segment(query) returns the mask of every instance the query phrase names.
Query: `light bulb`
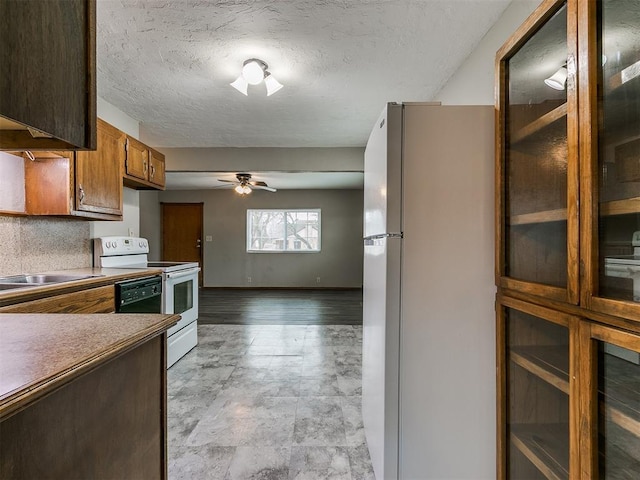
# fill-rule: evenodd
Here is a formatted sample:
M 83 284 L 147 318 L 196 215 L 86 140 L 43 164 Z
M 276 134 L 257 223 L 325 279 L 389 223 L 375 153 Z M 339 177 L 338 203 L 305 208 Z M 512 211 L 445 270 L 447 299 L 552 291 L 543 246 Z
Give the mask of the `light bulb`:
M 263 81 L 265 76 L 263 67 L 255 60 L 251 60 L 244 65 L 242 69 L 242 75 L 248 84 L 256 85 Z
M 230 84 L 233 87 L 241 93 L 245 95 L 246 97 L 248 94 L 248 84 L 247 82 L 241 74 L 235 81 Z
M 558 90 L 564 90 L 568 72 L 566 67 L 562 66 L 550 77 L 544 80 L 544 83 L 551 88 Z
M 243 194 L 249 194 L 253 191 L 252 190 L 249 186 L 245 185 L 244 187 L 243 185 Z
M 237 185 L 234 189 L 237 193 L 242 194 L 244 193 L 244 187 L 241 185 Z
M 267 73 L 264 81 L 267 91 L 267 96 L 269 96 L 275 93 L 280 90 L 284 86 L 278 82 L 270 73 Z

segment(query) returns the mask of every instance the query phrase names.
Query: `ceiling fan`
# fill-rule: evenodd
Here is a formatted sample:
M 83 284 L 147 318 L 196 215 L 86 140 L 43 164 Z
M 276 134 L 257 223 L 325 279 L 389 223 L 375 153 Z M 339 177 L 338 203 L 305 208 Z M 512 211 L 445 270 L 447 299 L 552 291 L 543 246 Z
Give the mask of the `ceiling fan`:
M 254 190 L 252 189 L 265 190 L 276 193 L 277 189 L 268 186 L 265 182 L 259 181 L 251 181 L 252 175 L 248 173 L 237 173 L 236 175 L 237 181 L 221 179 L 218 179 L 219 182 L 225 182 L 229 185 L 223 185 L 216 188 L 234 188 L 236 192 L 242 195 L 249 194 Z

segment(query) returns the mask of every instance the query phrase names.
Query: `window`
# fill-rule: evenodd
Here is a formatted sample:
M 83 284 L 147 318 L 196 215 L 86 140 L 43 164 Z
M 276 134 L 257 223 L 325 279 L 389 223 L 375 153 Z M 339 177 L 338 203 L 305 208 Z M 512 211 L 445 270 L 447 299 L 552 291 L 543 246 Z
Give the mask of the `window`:
M 320 252 L 321 224 L 321 214 L 320 209 L 306 210 L 278 210 L 274 209 L 262 210 L 251 210 L 247 211 L 247 252 Z

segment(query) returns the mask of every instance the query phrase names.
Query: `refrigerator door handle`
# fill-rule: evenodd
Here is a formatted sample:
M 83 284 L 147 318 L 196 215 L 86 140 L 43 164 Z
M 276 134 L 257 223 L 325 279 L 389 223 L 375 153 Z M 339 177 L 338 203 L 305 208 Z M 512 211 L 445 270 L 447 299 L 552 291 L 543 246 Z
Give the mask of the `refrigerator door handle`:
M 373 235 L 365 237 L 364 238 L 365 245 L 369 245 L 373 244 L 373 241 L 378 239 L 389 238 L 403 238 L 403 234 L 402 232 L 394 233 L 396 232 L 392 233 L 388 233 Z

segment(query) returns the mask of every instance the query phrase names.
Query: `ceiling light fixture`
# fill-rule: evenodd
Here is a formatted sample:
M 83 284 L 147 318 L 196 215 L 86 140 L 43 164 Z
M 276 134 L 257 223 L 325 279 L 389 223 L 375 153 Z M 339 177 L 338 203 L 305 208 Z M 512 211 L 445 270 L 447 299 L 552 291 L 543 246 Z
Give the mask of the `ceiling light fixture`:
M 544 83 L 551 88 L 557 90 L 564 90 L 565 88 L 568 73 L 566 64 L 561 67 L 551 76 L 545 79 Z
M 264 81 L 268 97 L 280 90 L 284 86 L 275 79 L 271 73 L 267 71 L 268 66 L 264 61 L 253 58 L 245 61 L 240 76 L 233 82 L 230 85 L 243 94 L 248 96 L 248 85 L 257 85 Z
M 235 187 L 234 190 L 241 195 L 249 194 L 253 191 L 252 190 L 248 185 L 244 184 L 240 184 Z

